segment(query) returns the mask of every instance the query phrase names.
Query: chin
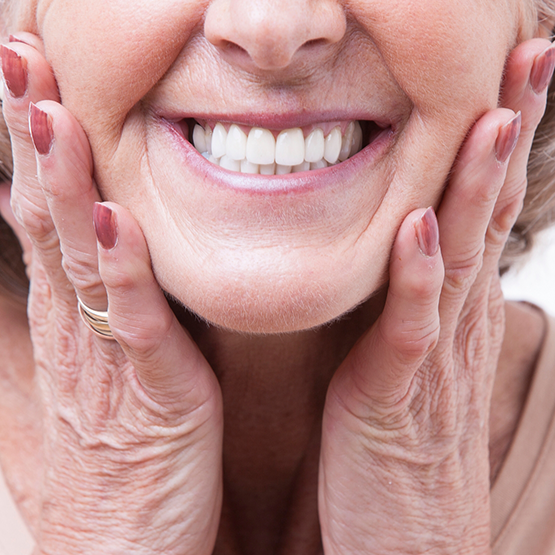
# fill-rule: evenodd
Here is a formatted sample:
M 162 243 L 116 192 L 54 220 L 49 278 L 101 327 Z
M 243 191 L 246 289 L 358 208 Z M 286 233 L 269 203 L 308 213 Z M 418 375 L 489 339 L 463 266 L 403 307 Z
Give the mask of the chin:
M 207 274 L 176 281 L 165 276 L 157 276 L 162 287 L 171 297 L 203 320 L 212 325 L 235 332 L 253 334 L 268 334 L 289 333 L 312 329 L 331 322 L 354 309 L 364 301 L 386 281 L 384 275 L 377 275 L 370 279 L 355 279 L 352 273 L 344 272 L 336 264 L 334 269 L 307 269 L 303 272 L 292 273 L 285 275 L 271 275 L 267 272 L 235 273 L 225 272 L 216 277 L 213 272 L 211 279 L 205 279 Z

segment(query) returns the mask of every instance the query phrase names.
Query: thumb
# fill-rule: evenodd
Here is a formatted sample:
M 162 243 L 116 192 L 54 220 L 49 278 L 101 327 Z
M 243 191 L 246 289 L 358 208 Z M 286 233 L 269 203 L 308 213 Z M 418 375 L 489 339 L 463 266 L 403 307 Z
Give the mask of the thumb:
M 110 328 L 121 347 L 133 364 L 138 380 L 151 399 L 162 405 L 185 411 L 204 405 L 210 406 L 219 399 L 219 385 L 215 376 L 199 349 L 190 336 L 181 326 L 171 309 L 152 271 L 148 249 L 142 232 L 130 213 L 117 204 L 109 202 L 96 205 L 94 218 L 98 242 L 99 266 L 100 274 L 107 291 Z
M 405 397 L 416 372 L 426 357 L 435 346 L 439 337 L 439 317 L 438 308 L 444 274 L 439 242 L 438 224 L 433 209 L 417 210 L 408 215 L 398 232 L 392 252 L 389 271 L 390 281 L 384 310 L 375 324 L 355 345 L 338 371 L 334 388 L 344 403 L 349 399 L 349 406 L 357 412 L 357 403 L 361 409 L 372 401 L 372 405 L 378 403 L 384 408 L 394 404 Z

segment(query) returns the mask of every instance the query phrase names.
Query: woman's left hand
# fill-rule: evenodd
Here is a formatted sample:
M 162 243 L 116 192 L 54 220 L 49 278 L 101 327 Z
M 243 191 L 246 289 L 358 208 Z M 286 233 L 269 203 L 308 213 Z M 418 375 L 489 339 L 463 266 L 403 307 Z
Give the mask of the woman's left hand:
M 547 80 L 552 74 L 555 52 L 547 40 L 535 39 L 521 44 L 512 53 L 506 69 L 502 107 L 488 112 L 474 125 L 459 155 L 436 217 L 432 210 L 416 210 L 406 218 L 397 235 L 390 262 L 390 282 L 384 311 L 374 326 L 356 344 L 330 383 L 324 415 L 319 484 L 319 506 L 325 555 L 431 553 L 490 554 L 490 532 L 488 426 L 491 393 L 504 331 L 504 303 L 499 280 L 498 263 L 510 230 L 520 212 L 527 183 L 527 162 L 535 130 L 545 109 Z

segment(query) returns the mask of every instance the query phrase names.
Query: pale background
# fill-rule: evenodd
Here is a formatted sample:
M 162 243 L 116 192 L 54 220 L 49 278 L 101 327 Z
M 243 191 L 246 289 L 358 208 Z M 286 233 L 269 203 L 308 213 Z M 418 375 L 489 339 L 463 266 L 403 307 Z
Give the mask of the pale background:
M 503 290 L 507 299 L 526 300 L 534 303 L 542 307 L 550 314 L 555 316 L 555 229 L 548 229 L 541 235 L 529 261 L 520 268 L 511 269 L 502 280 Z

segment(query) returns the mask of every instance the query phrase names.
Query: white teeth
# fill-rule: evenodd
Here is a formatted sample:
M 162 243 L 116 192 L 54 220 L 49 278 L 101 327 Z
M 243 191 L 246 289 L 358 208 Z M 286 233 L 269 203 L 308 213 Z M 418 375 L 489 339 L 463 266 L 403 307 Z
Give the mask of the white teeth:
M 241 171 L 241 165 L 240 161 L 235 160 L 228 156 L 229 155 L 225 155 L 220 158 L 219 164 L 222 168 L 237 172 Z
M 339 127 L 335 127 L 328 135 L 325 140 L 324 158 L 328 163 L 333 164 L 338 160 L 339 154 L 341 149 L 341 145 L 342 141 L 341 134 Z
M 322 169 L 328 167 L 328 163 L 323 159 L 316 162 L 310 164 L 310 169 L 313 170 Z
M 219 158 L 226 154 L 226 149 L 227 133 L 224 127 L 221 123 L 217 123 L 213 130 L 211 143 L 212 149 L 212 154 L 217 158 Z
M 278 136 L 276 141 L 275 160 L 278 165 L 291 166 L 300 164 L 305 160 L 304 143 L 304 138 L 302 130 L 299 128 L 294 128 L 281 131 Z
M 276 167 L 276 175 L 282 175 L 286 174 L 291 173 L 292 167 L 291 165 L 285 165 L 277 164 Z
M 275 155 L 275 140 L 273 135 L 268 129 L 258 128 L 255 127 L 251 129 L 248 136 L 246 150 L 246 157 L 252 164 L 268 165 L 274 163 Z
M 344 161 L 349 158 L 352 146 L 355 124 L 354 122 L 350 122 L 343 136 L 341 144 L 341 149 L 338 157 L 340 161 Z
M 226 155 L 235 160 L 239 161 L 245 159 L 246 155 L 247 136 L 236 124 L 232 124 L 227 135 L 226 144 Z
M 198 151 L 202 153 L 207 151 L 206 144 L 205 130 L 200 125 L 196 124 L 193 131 L 193 143 L 195 147 Z
M 246 159 L 245 159 L 241 161 L 241 173 L 258 174 L 259 172 L 259 165 L 257 164 L 253 164 Z
M 275 173 L 275 163 L 270 163 L 272 164 L 264 164 L 259 167 L 260 174 L 265 175 L 274 175 Z
M 316 128 L 308 136 L 305 141 L 305 160 L 308 162 L 316 162 L 324 157 L 325 141 L 323 132 L 321 128 Z
M 310 162 L 306 161 L 304 161 L 304 162 L 298 165 L 293 166 L 292 171 L 294 173 L 311 170 L 310 169 Z
M 212 142 L 212 129 L 207 125 L 205 129 L 205 139 L 206 149 L 209 154 L 213 153 L 212 152 L 211 144 Z
M 327 129 L 335 125 L 326 137 L 321 127 L 315 127 L 305 139 L 302 128 L 294 128 L 282 130 L 275 139 L 271 130 L 257 127 L 251 128 L 247 136 L 238 124 L 230 124 L 228 130 L 218 121 L 213 129 L 207 124 L 205 128 L 198 124 L 193 128 L 192 141 L 196 149 L 209 161 L 231 171 L 253 174 L 277 175 L 321 169 L 346 160 L 362 149 L 363 134 L 359 122 L 352 121 L 345 127 L 337 123 L 327 124 Z M 341 127 L 346 130 L 342 136 Z
M 352 156 L 358 152 L 359 152 L 362 147 L 363 135 L 362 130 L 360 124 L 356 122 L 353 134 L 353 145 L 351 149 L 350 155 Z

